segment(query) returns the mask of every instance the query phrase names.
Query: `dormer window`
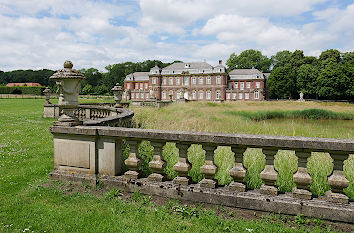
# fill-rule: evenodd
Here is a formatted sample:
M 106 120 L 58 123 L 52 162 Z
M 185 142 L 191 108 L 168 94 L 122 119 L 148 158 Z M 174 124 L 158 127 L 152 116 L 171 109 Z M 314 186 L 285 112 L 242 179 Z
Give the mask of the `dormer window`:
M 185 68 L 190 68 L 190 64 L 185 64 Z

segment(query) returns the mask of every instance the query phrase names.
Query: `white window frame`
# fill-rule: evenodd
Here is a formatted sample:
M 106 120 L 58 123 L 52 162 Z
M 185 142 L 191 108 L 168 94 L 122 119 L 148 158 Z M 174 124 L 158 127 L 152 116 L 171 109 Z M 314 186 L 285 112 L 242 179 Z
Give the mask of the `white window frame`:
M 162 99 L 166 99 L 166 92 L 164 90 L 162 93 Z
M 144 95 L 143 91 L 140 95 L 140 98 L 143 99 L 144 99 Z
M 222 77 L 218 76 L 216 78 L 216 84 L 221 84 L 221 78 Z
M 216 98 L 218 101 L 221 97 L 221 93 L 218 89 L 216 92 Z
M 130 89 L 130 83 L 127 83 L 127 89 Z
M 243 99 L 243 93 L 239 93 L 238 99 L 241 100 Z
M 131 93 L 131 98 L 134 99 L 135 99 L 135 93 Z
M 152 79 L 152 84 L 156 84 L 156 78 L 154 76 Z
M 145 95 L 145 99 L 149 99 L 149 93 L 146 93 Z
M 260 82 L 256 82 L 256 88 L 260 88 Z
M 229 100 L 231 99 L 231 93 L 226 93 L 226 99 Z
M 169 80 L 169 85 L 173 85 L 173 77 L 170 77 Z
M 192 91 L 192 99 L 195 100 L 196 98 L 196 91 Z
M 148 90 L 148 83 L 146 83 L 144 85 L 146 90 L 147 88 Z
M 254 93 L 254 99 L 259 99 L 259 93 L 260 92 L 256 91 Z
M 195 86 L 196 82 L 196 77 L 192 77 L 192 84 L 194 84 Z
M 236 100 L 237 95 L 235 94 L 237 93 L 232 93 L 232 99 Z
M 135 88 L 133 89 L 139 89 L 139 83 L 135 83 Z
M 251 88 L 251 83 L 250 82 L 246 82 L 246 88 Z
M 165 78 L 163 78 L 162 83 L 164 85 L 168 84 L 167 83 L 167 79 Z
M 211 99 L 211 92 L 209 89 L 206 93 L 206 99 L 209 100 Z
M 176 79 L 176 85 L 180 85 L 180 78 L 178 76 Z
M 199 99 L 202 100 L 204 99 L 204 91 L 199 91 Z
M 245 99 L 248 100 L 249 100 L 250 95 L 249 94 L 247 91 L 245 94 Z
M 206 84 L 210 85 L 211 83 L 211 77 L 207 77 L 206 82 Z
M 199 84 L 202 85 L 203 83 L 203 77 L 199 77 Z
M 185 85 L 189 85 L 189 78 L 191 77 L 185 76 L 183 78 L 183 84 Z
M 234 89 L 237 89 L 238 87 L 238 83 L 240 82 L 234 82 Z
M 240 90 L 244 90 L 244 82 L 240 82 Z
M 176 97 L 178 99 L 182 98 L 181 97 L 181 92 L 177 92 Z

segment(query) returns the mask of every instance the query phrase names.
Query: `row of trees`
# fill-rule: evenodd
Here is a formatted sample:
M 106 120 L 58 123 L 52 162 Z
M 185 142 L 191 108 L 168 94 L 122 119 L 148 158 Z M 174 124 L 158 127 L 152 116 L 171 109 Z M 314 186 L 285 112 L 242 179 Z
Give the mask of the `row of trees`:
M 342 53 L 337 50 L 330 49 L 322 52 L 319 58 L 311 56 L 304 56 L 303 50 L 297 50 L 293 52 L 287 51 L 281 51 L 270 58 L 263 55 L 260 51 L 252 50 L 246 50 L 237 55 L 234 52 L 227 61 L 228 70 L 237 69 L 243 69 L 256 68 L 263 72 L 271 72 L 266 84 L 269 90 L 270 98 L 275 99 L 289 99 L 287 98 L 297 99 L 300 92 L 304 93 L 306 98 L 313 98 L 337 100 L 342 99 L 354 99 L 354 52 L 350 52 Z
M 341 53 L 337 50 L 325 50 L 318 58 L 311 56 L 305 56 L 302 50 L 297 50 L 293 52 L 287 51 L 281 51 L 269 58 L 265 56 L 259 51 L 250 49 L 243 51 L 239 55 L 232 53 L 226 63 L 229 71 L 236 69 L 245 69 L 256 68 L 264 73 L 271 72 L 266 84 L 271 99 L 297 99 L 300 92 L 304 93 L 306 98 L 333 99 L 354 99 L 354 52 Z M 119 63 L 105 67 L 106 72 L 100 72 L 94 68 L 79 70 L 85 75 L 86 79 L 82 84 L 82 94 L 97 94 L 101 95 L 109 93 L 112 87 L 117 83 L 123 84 L 125 76 L 134 72 L 146 71 L 147 73 L 157 62 L 161 69 L 173 63 L 166 63 L 156 60 L 146 60 L 148 61 L 134 63 L 130 62 Z M 55 71 L 45 69 L 36 71 L 30 70 L 18 70 L 7 72 L 0 71 L 0 84 L 5 84 L 11 82 L 37 82 L 44 86 L 50 86 L 54 91 L 56 88 L 54 82 L 48 79 Z

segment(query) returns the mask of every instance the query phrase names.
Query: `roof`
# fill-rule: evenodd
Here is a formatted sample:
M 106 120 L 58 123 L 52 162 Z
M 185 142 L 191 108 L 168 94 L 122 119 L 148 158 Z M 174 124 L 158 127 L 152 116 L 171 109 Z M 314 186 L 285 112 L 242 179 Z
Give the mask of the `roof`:
M 192 62 L 188 63 L 180 62 L 176 62 L 178 63 L 174 63 L 162 69 L 163 70 L 171 70 L 188 69 L 212 69 L 213 67 L 209 64 L 205 62 Z M 186 65 L 189 65 L 187 68 Z
M 9 83 L 5 86 L 9 87 L 20 86 L 27 86 L 32 87 L 37 86 L 41 87 L 42 85 L 38 83 Z
M 235 69 L 230 72 L 229 71 L 230 80 L 249 80 L 256 79 L 263 80 L 264 78 L 264 76 L 262 72 L 261 72 L 257 69 L 251 68 L 253 69 Z
M 133 72 L 135 73 L 128 74 L 125 79 L 125 81 L 149 81 L 149 72 Z

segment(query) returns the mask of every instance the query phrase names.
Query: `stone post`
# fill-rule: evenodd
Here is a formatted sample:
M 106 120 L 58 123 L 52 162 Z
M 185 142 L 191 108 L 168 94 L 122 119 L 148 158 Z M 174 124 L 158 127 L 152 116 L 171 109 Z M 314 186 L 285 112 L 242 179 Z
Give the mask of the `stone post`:
M 326 193 L 326 196 L 327 200 L 332 202 L 339 203 L 347 204 L 349 200 L 348 201 L 348 197 L 344 194 L 343 189 L 349 186 L 349 182 L 344 175 L 343 168 L 344 159 L 345 161 L 349 156 L 349 154 L 344 152 L 330 152 L 330 154 L 333 159 L 333 163 L 334 165 L 332 174 L 328 177 L 328 183 L 331 187 L 331 190 Z
M 311 177 L 307 171 L 306 165 L 307 163 L 307 159 L 311 156 L 311 152 L 309 151 L 295 151 L 296 155 L 298 159 L 298 168 L 297 172 L 293 175 L 294 182 L 296 186 L 292 191 L 292 196 L 295 198 L 310 200 L 312 196 L 311 192 L 309 190 L 308 192 L 308 187 L 311 183 L 312 182 L 312 178 Z
M 178 162 L 174 165 L 174 169 L 178 174 L 178 175 L 173 181 L 173 183 L 183 185 L 187 185 L 189 184 L 191 179 L 190 178 L 188 175 L 189 170 L 191 169 L 191 165 L 188 159 L 187 155 L 188 149 L 190 146 L 190 144 L 185 144 L 177 143 L 176 146 L 179 150 L 179 155 Z
M 50 95 L 51 91 L 47 86 L 43 92 L 45 96 L 45 101 L 46 99 L 45 105 L 50 105 L 51 104 L 50 99 Z
M 265 154 L 266 158 L 266 164 L 264 169 L 260 174 L 260 178 L 263 180 L 264 184 L 263 183 L 260 190 L 262 194 L 271 195 L 277 195 L 278 191 L 276 187 L 275 188 L 275 183 L 278 177 L 278 175 L 274 168 L 274 157 L 277 153 L 278 149 L 262 149 L 263 154 Z
M 154 153 L 153 160 L 149 162 L 149 166 L 152 170 L 154 172 L 150 175 L 148 177 L 149 180 L 155 182 L 161 182 L 163 181 L 165 177 L 163 173 L 163 169 L 164 169 L 166 165 L 166 161 L 163 158 L 163 147 L 165 144 L 165 142 L 153 142 L 152 140 L 151 144 L 154 148 Z
M 121 102 L 123 93 L 123 89 L 122 88 L 119 84 L 118 82 L 112 89 L 111 89 L 114 95 L 114 99 L 116 103 L 114 107 L 119 108 L 121 108 L 122 107 Z
M 80 73 L 76 70 L 72 69 L 73 65 L 71 61 L 65 61 L 64 65 L 64 69 L 59 70 L 50 77 L 50 79 L 56 82 L 59 88 L 59 94 L 60 92 L 59 98 L 58 105 L 61 110 L 62 108 L 61 115 L 58 120 L 58 122 L 54 122 L 54 125 L 71 126 L 75 126 L 81 124 L 78 118 L 74 115 L 74 111 L 78 108 L 78 101 L 80 86 L 81 81 L 85 79 L 84 75 Z
M 233 168 L 230 171 L 230 175 L 233 179 L 234 180 L 229 186 L 230 190 L 236 191 L 239 192 L 245 192 L 246 190 L 246 184 L 244 180 L 247 171 L 246 170 L 243 165 L 243 153 L 248 149 L 239 147 L 231 146 L 231 149 L 234 154 L 235 159 L 235 163 Z
M 205 175 L 205 178 L 203 179 L 199 182 L 200 186 L 200 187 L 211 188 L 215 188 L 217 184 L 217 181 L 214 177 L 218 169 L 214 164 L 213 162 L 214 156 L 214 152 L 217 147 L 216 145 L 203 145 L 202 147 L 206 152 L 205 157 L 205 161 L 204 165 L 200 167 L 200 173 Z
M 128 140 L 127 139 L 127 144 L 129 144 L 130 148 L 130 152 L 129 157 L 125 160 L 125 164 L 129 169 L 129 171 L 125 172 L 124 175 L 127 179 L 136 179 L 141 175 L 141 171 L 138 169 L 140 169 L 141 161 L 138 150 L 139 148 L 140 141 Z

